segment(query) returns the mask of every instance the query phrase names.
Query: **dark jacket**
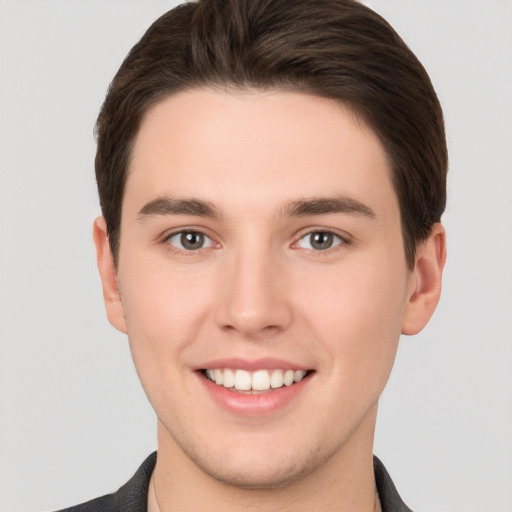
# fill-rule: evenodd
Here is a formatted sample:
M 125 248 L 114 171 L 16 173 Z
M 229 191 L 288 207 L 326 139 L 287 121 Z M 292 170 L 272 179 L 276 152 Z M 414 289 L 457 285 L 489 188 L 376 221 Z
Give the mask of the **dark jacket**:
M 156 462 L 156 451 L 145 460 L 132 478 L 115 493 L 103 496 L 83 504 L 64 509 L 59 512 L 147 512 L 147 501 L 150 478 Z M 390 477 L 381 461 L 374 456 L 374 471 L 382 512 L 412 512 L 401 499 Z

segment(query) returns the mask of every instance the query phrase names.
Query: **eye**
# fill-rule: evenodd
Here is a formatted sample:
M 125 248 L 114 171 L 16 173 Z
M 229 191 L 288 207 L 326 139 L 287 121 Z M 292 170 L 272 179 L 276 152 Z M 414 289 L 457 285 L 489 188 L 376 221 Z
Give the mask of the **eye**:
M 344 243 L 344 240 L 339 236 L 331 232 L 325 231 L 314 231 L 304 236 L 297 242 L 297 246 L 301 248 L 306 249 L 318 251 L 324 251 Z
M 180 250 L 187 251 L 197 251 L 197 250 L 213 246 L 213 241 L 203 233 L 196 231 L 182 231 L 173 234 L 166 239 L 167 243 Z

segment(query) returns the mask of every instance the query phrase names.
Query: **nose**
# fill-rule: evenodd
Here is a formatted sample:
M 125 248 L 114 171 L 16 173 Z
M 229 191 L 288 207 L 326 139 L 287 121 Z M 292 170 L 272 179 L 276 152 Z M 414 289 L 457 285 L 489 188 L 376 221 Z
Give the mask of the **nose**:
M 225 262 L 225 270 L 221 278 L 219 302 L 216 311 L 216 321 L 218 326 L 225 331 L 233 332 L 247 339 L 261 339 L 273 336 L 287 329 L 292 321 L 292 310 L 290 300 L 290 288 L 287 282 L 287 274 L 283 266 L 283 262 L 279 262 L 277 257 L 263 252 L 252 252 L 247 250 L 240 254 L 235 255 L 230 260 Z

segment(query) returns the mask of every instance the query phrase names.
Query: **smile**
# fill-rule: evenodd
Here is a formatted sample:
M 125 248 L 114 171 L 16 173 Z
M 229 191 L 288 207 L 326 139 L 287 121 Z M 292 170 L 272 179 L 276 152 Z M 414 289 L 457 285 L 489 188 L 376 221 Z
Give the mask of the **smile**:
M 238 416 L 255 417 L 264 417 L 285 409 L 297 403 L 314 381 L 316 370 L 286 361 L 273 358 L 263 358 L 250 360 L 237 358 L 225 358 L 205 363 L 195 369 L 195 373 L 206 392 L 222 409 Z
M 301 381 L 305 377 L 308 372 L 305 370 L 262 369 L 251 372 L 241 369 L 218 368 L 203 370 L 203 374 L 211 381 L 230 390 L 240 392 L 262 392 L 280 388 L 284 386 L 290 386 Z

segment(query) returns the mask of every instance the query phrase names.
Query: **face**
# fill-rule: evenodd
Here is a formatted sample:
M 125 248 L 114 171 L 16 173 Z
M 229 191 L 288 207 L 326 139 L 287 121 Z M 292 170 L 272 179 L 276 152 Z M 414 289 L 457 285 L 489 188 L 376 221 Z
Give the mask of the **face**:
M 107 291 L 119 284 L 120 302 L 115 289 L 106 304 L 110 319 L 118 329 L 127 332 L 137 372 L 159 419 L 159 449 L 183 454 L 201 471 L 221 481 L 244 487 L 276 486 L 316 472 L 356 452 L 371 449 L 377 401 L 389 375 L 397 347 L 418 282 L 417 273 L 408 269 L 404 254 L 398 202 L 391 183 L 388 162 L 377 136 L 348 110 L 327 99 L 292 92 L 223 92 L 197 89 L 169 97 L 148 111 L 134 144 L 123 204 L 117 280 L 107 276 L 115 271 L 106 262 L 102 274 Z

